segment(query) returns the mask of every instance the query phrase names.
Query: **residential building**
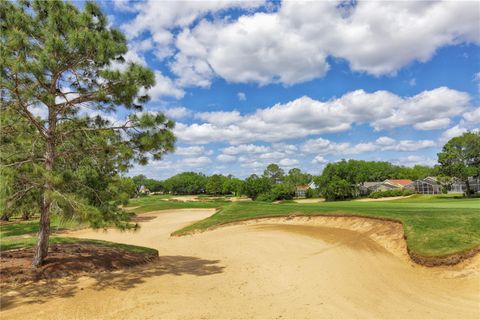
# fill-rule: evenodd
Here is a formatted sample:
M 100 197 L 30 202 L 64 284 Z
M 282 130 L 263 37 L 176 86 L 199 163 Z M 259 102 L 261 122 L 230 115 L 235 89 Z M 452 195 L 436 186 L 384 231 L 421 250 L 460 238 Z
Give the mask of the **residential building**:
M 309 188 L 309 185 L 298 185 L 300 186 L 296 186 L 295 191 L 295 197 L 306 197 L 306 193 Z
M 438 182 L 436 177 L 425 177 L 427 178 L 416 180 L 409 186 L 406 187 L 412 189 L 415 193 L 422 194 L 438 194 L 442 193 L 442 187 L 440 183 Z
M 367 195 L 375 190 L 375 188 L 381 184 L 383 183 L 381 181 L 373 182 L 368 181 L 363 183 L 359 186 L 359 191 L 360 195 Z
M 451 193 L 464 193 L 466 190 L 466 184 L 462 181 L 459 179 L 455 178 L 453 183 L 450 188 L 448 192 Z M 470 188 L 474 193 L 476 193 L 480 192 L 480 176 L 475 176 L 477 177 L 469 177 L 468 180 Z

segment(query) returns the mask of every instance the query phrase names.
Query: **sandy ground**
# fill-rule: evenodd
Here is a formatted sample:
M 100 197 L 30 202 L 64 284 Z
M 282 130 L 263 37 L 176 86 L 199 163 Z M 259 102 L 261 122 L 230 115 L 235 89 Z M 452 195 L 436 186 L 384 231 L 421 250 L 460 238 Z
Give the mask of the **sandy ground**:
M 304 199 L 295 199 L 294 201 L 298 203 L 316 203 L 323 202 L 326 200 L 322 198 L 306 198 Z
M 185 202 L 199 201 L 199 198 L 196 196 L 187 195 L 185 196 L 176 196 L 171 198 L 169 198 L 173 200 Z M 169 199 L 165 199 L 165 201 L 168 201 Z
M 459 319 L 480 318 L 480 292 L 479 259 L 475 258 L 473 267 L 467 273 L 453 267 L 455 278 L 448 269 L 420 267 L 402 257 L 398 226 L 364 220 L 328 219 L 264 220 L 229 226 L 185 237 L 169 237 L 171 232 L 212 214 L 213 210 L 193 210 L 189 209 L 146 214 L 154 219 L 143 221 L 141 230 L 135 233 L 118 231 L 98 232 L 83 230 L 73 232 L 72 236 L 103 239 L 158 248 L 160 255 L 159 261 L 142 267 L 120 272 L 106 273 L 59 282 L 44 283 L 35 286 L 28 284 L 8 292 L 3 292 L 1 319 L 227 319 L 231 318 L 284 319 L 356 318 L 395 319 Z M 394 235 L 389 241 L 387 233 Z
M 357 199 L 353 201 L 366 202 L 375 202 L 388 201 L 392 200 L 405 199 L 413 196 L 411 195 L 409 196 L 400 196 L 392 197 L 374 198 L 367 198 Z

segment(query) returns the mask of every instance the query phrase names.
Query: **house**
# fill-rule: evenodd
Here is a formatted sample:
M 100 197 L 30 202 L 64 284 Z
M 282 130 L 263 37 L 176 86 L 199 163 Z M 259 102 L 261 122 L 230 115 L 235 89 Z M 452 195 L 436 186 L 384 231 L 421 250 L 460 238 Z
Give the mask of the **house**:
M 312 189 L 317 189 L 317 186 L 314 181 L 311 181 L 308 185 L 309 188 Z
M 401 189 L 405 188 L 413 183 L 413 181 L 409 179 L 388 179 L 372 187 L 370 191 L 385 191 L 397 189 Z
M 295 197 L 306 197 L 306 193 L 309 188 L 310 188 L 309 185 L 297 185 L 295 189 Z
M 415 193 L 422 194 L 438 194 L 442 193 L 442 187 L 440 183 L 438 182 L 436 177 L 425 177 L 427 178 L 417 180 L 413 182 L 412 183 L 408 188 L 413 190 Z
M 383 183 L 387 183 L 397 187 L 398 188 L 404 188 L 412 183 L 413 181 L 409 179 L 388 179 L 383 182 Z
M 453 182 L 448 192 L 451 193 L 464 193 L 466 190 L 466 184 L 458 178 L 454 178 Z M 468 180 L 470 188 L 474 193 L 476 193 L 480 192 L 480 176 L 475 176 L 477 177 L 469 177 Z
M 137 193 L 139 194 L 146 195 L 150 194 L 150 190 L 143 185 L 141 185 L 138 189 Z
M 381 181 L 373 182 L 366 181 L 368 182 L 363 182 L 359 187 L 360 196 L 361 195 L 367 195 L 373 191 L 374 191 L 376 187 L 382 183 Z

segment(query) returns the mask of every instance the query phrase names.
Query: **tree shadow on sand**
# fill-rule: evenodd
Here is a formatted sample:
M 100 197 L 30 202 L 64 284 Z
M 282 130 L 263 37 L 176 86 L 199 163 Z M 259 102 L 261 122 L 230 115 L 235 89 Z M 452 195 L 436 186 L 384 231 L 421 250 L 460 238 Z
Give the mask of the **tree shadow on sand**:
M 127 290 L 145 282 L 149 278 L 165 275 L 174 275 L 179 276 L 183 275 L 206 276 L 222 273 L 225 267 L 219 265 L 220 260 L 209 260 L 188 256 L 161 256 L 159 259 L 144 265 L 134 267 L 123 270 L 110 272 L 85 273 L 60 279 L 53 279 L 14 285 L 2 284 L 0 306 L 1 310 L 10 309 L 24 304 L 35 303 L 43 303 L 52 298 L 62 298 L 75 296 L 76 292 L 83 289 L 78 286 L 80 277 L 84 276 L 94 279 L 94 284 L 88 287 L 97 290 L 102 290 L 110 288 L 114 288 L 120 290 Z

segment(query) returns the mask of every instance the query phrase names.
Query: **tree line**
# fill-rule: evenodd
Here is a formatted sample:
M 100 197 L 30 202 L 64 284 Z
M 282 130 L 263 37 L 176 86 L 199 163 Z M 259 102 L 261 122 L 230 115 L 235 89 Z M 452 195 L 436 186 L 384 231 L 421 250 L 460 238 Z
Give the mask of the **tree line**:
M 139 175 L 132 178 L 138 188 L 145 186 L 149 191 L 154 192 L 168 193 L 176 195 L 197 194 L 222 195 L 245 195 L 254 199 L 261 195 L 264 197 L 271 197 L 273 201 L 280 198 L 291 199 L 295 192 L 295 186 L 306 184 L 312 181 L 312 175 L 303 172 L 297 168 L 290 169 L 287 174 L 276 164 L 269 164 L 262 175 L 251 174 L 248 178 L 242 180 L 231 175 L 214 174 L 209 177 L 202 173 L 190 172 L 186 172 L 180 173 L 162 181 L 150 179 L 143 175 Z
M 446 144 L 438 155 L 438 165 L 432 167 L 421 165 L 410 167 L 396 165 L 385 161 L 343 160 L 327 164 L 320 175 L 313 175 L 303 172 L 298 168 L 290 169 L 287 174 L 278 164 L 269 164 L 261 175 L 253 174 L 242 180 L 230 175 L 226 176 L 218 174 L 207 176 L 202 173 L 184 172 L 171 177 L 163 181 L 149 179 L 142 175 L 133 178 L 137 186 L 144 185 L 151 191 L 175 194 L 244 195 L 254 200 L 269 201 L 292 199 L 295 195 L 296 187 L 314 182 L 316 188 L 311 188 L 306 191 L 306 197 L 321 196 L 328 200 L 342 200 L 351 199 L 359 196 L 359 186 L 365 182 L 379 182 L 389 179 L 409 179 L 413 181 L 432 176 L 437 177 L 440 184 L 447 186 L 452 183 L 452 177 L 464 183 L 466 187 L 466 196 L 470 196 L 473 192 L 470 187 L 468 177 L 480 176 L 480 132 L 467 132 L 461 136 L 453 138 Z
M 314 181 L 314 187 L 306 190 L 306 197 L 323 196 L 330 200 L 349 199 L 358 194 L 358 185 L 367 181 L 383 181 L 387 179 L 408 179 L 415 180 L 438 175 L 441 167 L 432 167 L 417 165 L 412 168 L 394 165 L 388 162 L 380 161 L 342 160 L 337 162 L 328 164 L 320 175 L 314 175 L 303 172 L 298 168 L 290 169 L 287 173 L 277 164 L 272 163 L 267 166 L 262 174 L 252 174 L 243 180 L 230 175 L 215 174 L 210 176 L 195 172 L 183 172 L 162 181 L 148 178 L 142 174 L 132 178 L 138 189 L 142 186 L 146 187 L 149 191 L 177 195 L 197 194 L 246 196 L 254 200 L 265 201 L 287 200 L 292 199 L 298 186 L 304 187 Z

